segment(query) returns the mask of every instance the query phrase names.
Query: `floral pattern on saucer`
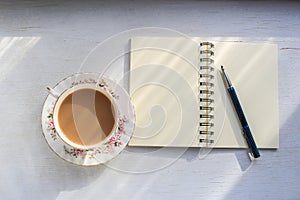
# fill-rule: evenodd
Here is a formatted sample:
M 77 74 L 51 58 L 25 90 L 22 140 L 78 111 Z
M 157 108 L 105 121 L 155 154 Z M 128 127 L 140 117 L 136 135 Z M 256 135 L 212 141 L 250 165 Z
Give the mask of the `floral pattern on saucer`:
M 97 147 L 99 148 L 82 149 L 73 147 L 69 149 L 68 147 L 64 146 L 65 153 L 75 157 L 76 158 L 80 156 L 83 157 L 87 156 L 91 159 L 95 158 L 95 155 L 99 153 L 100 154 L 107 154 L 113 152 L 115 147 L 120 147 L 122 144 L 121 138 L 122 136 L 125 132 L 125 124 L 129 122 L 125 115 L 124 117 L 118 119 L 117 130 L 109 139 L 107 142 L 105 142 L 103 147 L 101 148 Z M 47 117 L 49 118 L 48 125 L 49 133 L 52 139 L 55 141 L 57 140 L 57 132 L 54 125 L 53 118 L 53 108 L 51 108 Z
M 53 122 L 53 108 L 56 101 L 55 97 L 48 95 L 45 101 L 42 112 L 42 127 L 45 138 L 51 149 L 60 157 L 65 160 L 78 165 L 96 165 L 104 163 L 110 160 L 119 154 L 126 146 L 133 132 L 134 124 L 134 118 L 133 107 L 130 101 L 130 98 L 125 90 L 115 82 L 108 78 L 95 73 L 82 73 L 73 75 L 63 80 L 53 88 L 59 92 L 62 92 L 71 87 L 80 84 L 95 84 L 95 86 L 100 87 L 107 91 L 115 100 L 119 114 L 116 131 L 108 138 L 107 138 L 103 144 L 94 148 L 84 149 L 74 147 L 64 142 L 58 135 Z
M 49 111 L 49 113 L 47 117 L 49 119 L 48 123 L 48 127 L 50 135 L 54 141 L 55 140 L 57 139 L 57 132 L 54 125 L 53 114 L 53 108 L 52 108 L 50 109 L 49 109 L 48 113 Z
M 95 159 L 97 154 L 108 154 L 114 151 L 114 148 L 118 148 L 122 146 L 121 138 L 124 133 L 125 122 L 126 123 L 128 123 L 128 120 L 125 118 L 121 118 L 118 123 L 117 130 L 113 136 L 106 142 L 105 142 L 103 147 L 94 148 L 88 149 L 82 149 L 73 147 L 71 148 L 64 146 L 65 153 L 76 158 L 80 157 L 83 158 L 87 157 L 90 159 Z

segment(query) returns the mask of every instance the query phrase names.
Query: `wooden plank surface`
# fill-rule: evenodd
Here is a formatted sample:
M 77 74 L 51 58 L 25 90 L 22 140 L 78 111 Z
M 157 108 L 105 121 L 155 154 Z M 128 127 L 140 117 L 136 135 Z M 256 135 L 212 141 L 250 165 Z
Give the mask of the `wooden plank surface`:
M 220 2 L 200 1 L 155 1 L 112 1 L 108 2 L 88 1 L 0 1 L 0 120 L 1 124 L 0 139 L 0 199 L 93 199 L 97 198 L 110 199 L 266 199 L 299 199 L 300 193 L 300 144 L 300 83 L 298 75 L 300 75 L 300 5 L 297 1 L 253 2 L 224 1 Z M 48 147 L 42 135 L 40 124 L 41 109 L 47 93 L 45 89 L 47 85 L 54 86 L 56 82 L 73 73 L 80 71 L 95 71 L 102 72 L 106 67 L 103 63 L 96 63 L 92 60 L 89 65 L 83 62 L 90 51 L 98 44 L 113 35 L 130 29 L 143 27 L 158 27 L 172 29 L 191 36 L 212 37 L 225 37 L 233 40 L 250 41 L 266 41 L 277 43 L 279 47 L 279 93 L 280 121 L 280 147 L 277 151 L 267 150 L 262 151 L 262 158 L 250 164 L 245 150 L 213 150 L 204 159 L 199 159 L 199 149 L 166 149 L 154 156 L 148 152 L 158 149 L 136 148 L 128 148 L 126 152 L 133 152 L 135 156 L 117 160 L 107 166 L 87 167 L 75 166 L 65 162 L 56 156 Z M 109 73 L 117 77 L 124 72 L 124 65 L 120 65 Z M 112 45 L 112 48 L 126 48 L 126 42 Z M 148 171 L 143 170 L 140 166 L 149 166 Z M 116 66 L 125 60 L 120 59 Z

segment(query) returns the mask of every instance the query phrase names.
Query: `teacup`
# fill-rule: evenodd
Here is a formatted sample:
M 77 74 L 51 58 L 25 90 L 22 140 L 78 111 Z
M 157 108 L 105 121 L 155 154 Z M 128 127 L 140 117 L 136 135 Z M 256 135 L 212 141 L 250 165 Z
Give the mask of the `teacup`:
M 53 112 L 53 121 L 57 133 L 62 140 L 73 147 L 84 149 L 94 148 L 102 144 L 115 132 L 117 128 L 118 112 L 116 104 L 113 97 L 104 89 L 93 84 L 79 84 L 71 87 L 60 94 L 57 94 L 53 89 L 49 89 L 52 94 L 57 97 Z

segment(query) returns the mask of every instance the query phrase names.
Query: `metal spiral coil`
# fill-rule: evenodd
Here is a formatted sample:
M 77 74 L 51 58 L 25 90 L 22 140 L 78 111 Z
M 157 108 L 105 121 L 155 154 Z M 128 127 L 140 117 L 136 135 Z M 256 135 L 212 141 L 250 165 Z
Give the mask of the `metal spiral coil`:
M 214 99 L 206 98 L 200 98 L 200 102 L 204 102 L 213 103 L 214 101 Z
M 200 122 L 199 125 L 202 126 L 213 127 L 214 125 L 214 123 L 212 123 Z
M 208 118 L 213 119 L 214 117 L 214 115 L 208 114 L 200 114 L 200 118 Z
M 213 111 L 215 109 L 213 107 L 207 106 L 200 106 L 200 110 L 206 110 Z
M 201 41 L 200 46 L 208 46 L 209 48 L 213 48 L 214 46 L 214 44 L 210 42 L 202 42 Z
M 214 75 L 208 74 L 200 74 L 199 77 L 202 78 L 206 78 L 213 79 L 214 77 Z
M 213 135 L 215 133 L 212 131 L 200 131 L 200 134 L 203 135 Z
M 210 143 L 214 143 L 214 140 L 204 139 L 200 139 L 200 142 Z

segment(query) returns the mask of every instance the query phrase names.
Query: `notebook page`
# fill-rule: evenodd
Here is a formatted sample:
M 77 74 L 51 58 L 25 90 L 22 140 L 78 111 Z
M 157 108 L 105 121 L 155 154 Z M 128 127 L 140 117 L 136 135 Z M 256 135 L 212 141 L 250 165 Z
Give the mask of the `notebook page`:
M 197 66 L 198 50 L 198 44 L 190 39 L 184 38 L 170 38 L 138 37 L 131 39 L 131 50 L 130 65 L 131 69 L 130 76 L 130 95 L 135 109 L 136 119 L 136 127 L 132 138 L 128 144 L 132 146 L 182 146 L 186 147 L 199 145 L 197 132 L 199 120 L 199 115 L 197 98 L 198 92 L 198 70 Z
M 279 148 L 279 122 L 278 99 L 278 52 L 277 45 L 271 44 L 258 44 L 235 42 L 213 42 L 215 46 L 214 50 L 215 54 L 215 67 L 217 68 L 215 94 L 215 146 L 213 147 L 230 148 L 247 147 L 242 134 L 241 126 L 225 87 L 219 70 L 221 65 L 224 66 L 235 88 L 256 143 L 259 148 Z

